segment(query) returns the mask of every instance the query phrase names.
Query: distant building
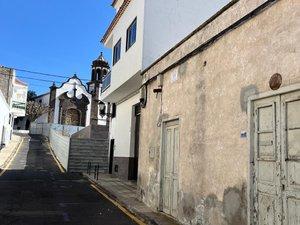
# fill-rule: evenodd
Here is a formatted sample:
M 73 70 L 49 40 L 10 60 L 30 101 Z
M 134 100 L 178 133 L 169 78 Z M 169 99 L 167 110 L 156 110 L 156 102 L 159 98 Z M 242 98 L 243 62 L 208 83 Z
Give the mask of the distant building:
M 18 118 L 25 116 L 26 108 L 27 92 L 28 88 L 27 84 L 16 78 L 16 73 L 14 69 L 9 68 L 1 66 L 0 69 L 0 80 L 1 104 L 0 113 L 1 111 L 0 118 L 0 134 L 1 134 L 0 138 L 2 143 L 8 143 L 11 138 L 13 128 L 14 120 L 18 120 Z
M 50 96 L 50 92 L 43 94 L 38 96 L 33 99 L 34 101 L 39 103 L 44 106 L 48 107 L 49 105 Z M 48 112 L 45 113 L 36 119 L 38 120 L 34 121 L 37 123 L 48 123 Z
M 92 63 L 92 68 L 91 79 L 87 84 L 88 88 L 88 92 L 92 95 L 91 109 L 90 124 L 95 125 L 106 125 L 107 123 L 107 112 L 109 109 L 109 104 L 106 104 L 100 101 L 100 97 L 101 93 L 104 89 L 104 84 L 107 89 L 107 83 L 102 83 L 105 77 L 108 77 L 110 73 L 110 68 L 108 63 L 105 59 L 102 52 L 101 52 L 100 56 L 95 60 Z
M 4 96 L 2 92 L 2 90 L 0 90 L 0 130 L 0 149 L 6 144 L 9 142 L 11 134 L 11 127 L 10 123 L 12 122 L 11 117 L 10 111 L 10 107 L 8 103 L 7 104 L 6 99 Z
M 79 78 L 75 75 L 70 78 L 59 87 L 54 84 L 50 87 L 49 100 L 49 105 L 48 122 L 51 123 L 68 125 L 81 126 L 88 126 L 90 123 L 90 117 L 92 96 L 87 90 L 85 86 Z M 36 98 L 39 102 L 42 98 Z

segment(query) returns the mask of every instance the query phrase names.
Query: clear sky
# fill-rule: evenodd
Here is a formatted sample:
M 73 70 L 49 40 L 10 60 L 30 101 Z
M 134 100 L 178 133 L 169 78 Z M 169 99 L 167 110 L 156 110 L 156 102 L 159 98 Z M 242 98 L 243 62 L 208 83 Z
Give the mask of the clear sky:
M 0 65 L 22 69 L 66 76 L 71 76 L 76 72 L 79 77 L 85 79 L 90 79 L 91 62 L 103 51 L 106 59 L 110 61 L 111 53 L 109 49 L 105 49 L 100 42 L 100 40 L 114 15 L 114 10 L 111 6 L 111 0 L 0 0 Z M 29 89 L 33 90 L 40 94 L 48 91 L 51 82 L 45 82 L 21 78 L 22 80 L 29 84 Z M 55 78 L 16 71 L 18 76 L 50 80 L 65 81 L 61 78 Z

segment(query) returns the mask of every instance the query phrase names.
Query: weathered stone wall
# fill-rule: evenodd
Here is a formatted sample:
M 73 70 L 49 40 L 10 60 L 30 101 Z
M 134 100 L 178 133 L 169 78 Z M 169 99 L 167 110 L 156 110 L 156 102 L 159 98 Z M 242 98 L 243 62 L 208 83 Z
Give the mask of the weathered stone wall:
M 13 77 L 13 73 L 12 69 L 4 67 L 0 67 L 0 90 L 2 91 L 3 95 L 5 98 L 8 104 L 10 104 L 10 101 L 12 96 L 13 90 L 12 83 Z
M 170 118 L 179 117 L 180 121 L 179 191 L 178 214 L 177 218 L 185 224 L 238 225 L 247 225 L 247 194 L 249 170 L 249 151 L 247 138 L 241 138 L 240 134 L 248 129 L 247 100 L 250 95 L 270 91 L 269 80 L 273 74 L 280 73 L 283 78 L 283 87 L 300 82 L 300 2 L 296 0 L 278 0 L 268 6 L 255 16 L 246 20 L 192 56 L 180 62 L 171 69 L 170 65 L 201 45 L 201 40 L 207 39 L 206 35 L 215 33 L 227 22 L 248 8 L 254 8 L 264 1 L 241 0 L 225 12 L 221 21 L 209 24 L 148 70 L 144 75 L 144 81 L 162 72 L 163 76 L 163 89 L 162 94 L 155 95 L 152 90 L 158 86 L 155 78 L 148 83 L 147 107 L 142 109 L 141 118 L 139 172 L 138 180 L 141 197 L 146 203 L 154 209 L 159 208 L 160 184 L 160 166 L 161 120 Z M 155 151 L 154 157 L 150 157 L 149 151 Z M 241 11 L 236 7 L 241 6 Z M 198 41 L 194 42 L 197 36 Z

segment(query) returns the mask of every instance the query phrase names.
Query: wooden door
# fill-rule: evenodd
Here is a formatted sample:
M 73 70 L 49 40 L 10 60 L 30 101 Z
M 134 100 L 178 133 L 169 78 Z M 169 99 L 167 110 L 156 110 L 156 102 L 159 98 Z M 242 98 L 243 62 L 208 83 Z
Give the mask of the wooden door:
M 284 225 L 300 225 L 300 91 L 282 95 L 281 99 L 282 101 L 281 107 L 282 117 L 282 124 L 283 122 L 282 131 L 282 147 L 283 151 L 282 158 L 282 180 L 283 202 L 283 213 Z
M 255 224 L 264 225 L 281 225 L 282 205 L 281 195 L 280 176 L 280 164 L 281 160 L 280 147 L 280 122 L 279 124 L 280 116 L 279 106 L 280 104 L 280 96 L 259 100 L 254 103 L 254 121 L 255 125 L 254 138 L 254 164 L 255 172 L 254 179 L 254 205 L 255 209 L 254 218 Z
M 168 214 L 175 216 L 177 215 L 178 195 L 178 174 L 179 142 L 179 127 L 177 119 L 176 121 L 172 121 L 165 124 L 164 132 L 163 137 L 163 156 L 162 171 L 163 175 L 162 182 L 162 193 L 163 211 Z
M 254 121 L 255 125 L 254 138 L 254 224 L 263 225 L 300 225 L 300 91 L 290 93 L 255 101 L 254 104 Z

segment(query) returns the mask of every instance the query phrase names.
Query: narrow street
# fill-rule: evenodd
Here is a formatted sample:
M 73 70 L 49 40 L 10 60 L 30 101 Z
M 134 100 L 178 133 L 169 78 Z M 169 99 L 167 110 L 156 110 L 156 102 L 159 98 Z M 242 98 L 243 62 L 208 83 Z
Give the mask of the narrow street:
M 80 174 L 75 174 L 61 173 L 52 156 L 45 142 L 38 136 L 26 136 L 19 150 L 6 172 L 0 178 L 0 225 L 43 225 L 54 224 L 58 225 L 62 224 L 83 225 L 128 225 L 135 224 L 131 219 L 109 201 L 103 197 L 93 189 L 88 181 L 83 178 Z

